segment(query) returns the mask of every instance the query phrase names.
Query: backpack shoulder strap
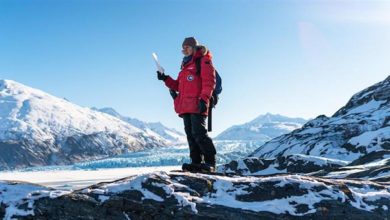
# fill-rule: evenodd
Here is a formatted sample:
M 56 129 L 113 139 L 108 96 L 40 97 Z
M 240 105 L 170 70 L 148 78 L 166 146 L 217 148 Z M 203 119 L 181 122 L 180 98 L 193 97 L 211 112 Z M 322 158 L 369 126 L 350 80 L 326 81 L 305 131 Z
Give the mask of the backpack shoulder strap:
M 195 59 L 196 68 L 197 70 L 196 74 L 199 75 L 200 75 L 201 71 L 201 61 L 202 57 L 199 57 Z

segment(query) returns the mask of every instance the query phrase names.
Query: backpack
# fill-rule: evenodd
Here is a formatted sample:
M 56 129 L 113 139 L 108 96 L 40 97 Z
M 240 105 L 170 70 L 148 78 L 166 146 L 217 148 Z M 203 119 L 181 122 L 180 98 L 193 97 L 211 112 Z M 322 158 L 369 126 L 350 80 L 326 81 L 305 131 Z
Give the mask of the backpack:
M 217 70 L 215 70 L 216 74 L 216 85 L 211 98 L 210 103 L 211 107 L 214 108 L 217 104 L 219 100 L 219 96 L 222 92 L 222 79 L 219 74 Z M 197 75 L 200 75 L 201 71 L 201 57 L 195 60 L 197 71 Z

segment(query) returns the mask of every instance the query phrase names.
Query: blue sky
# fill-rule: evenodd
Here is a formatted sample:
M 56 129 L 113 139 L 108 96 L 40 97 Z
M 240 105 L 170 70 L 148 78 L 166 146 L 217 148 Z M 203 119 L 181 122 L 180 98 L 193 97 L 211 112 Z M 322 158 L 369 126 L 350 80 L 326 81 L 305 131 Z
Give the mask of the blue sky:
M 386 78 L 390 72 L 390 63 L 388 59 L 390 51 L 390 3 L 386 1 L 201 1 L 157 1 L 141 0 L 137 1 L 67 0 L 0 0 L 0 78 L 11 79 L 45 91 L 85 107 L 113 107 L 122 114 L 146 121 L 158 121 L 182 131 L 182 121 L 174 113 L 172 100 L 163 84 L 156 80 L 154 63 L 151 57 L 151 52 L 157 52 L 168 74 L 177 77 L 182 56 L 181 43 L 186 36 L 195 36 L 202 43 L 208 46 L 214 55 L 214 64 L 222 76 L 224 89 L 219 106 L 214 112 L 214 135 L 233 125 L 246 122 L 268 112 L 297 117 L 312 118 L 320 114 L 330 115 L 347 102 L 352 95 L 362 89 Z

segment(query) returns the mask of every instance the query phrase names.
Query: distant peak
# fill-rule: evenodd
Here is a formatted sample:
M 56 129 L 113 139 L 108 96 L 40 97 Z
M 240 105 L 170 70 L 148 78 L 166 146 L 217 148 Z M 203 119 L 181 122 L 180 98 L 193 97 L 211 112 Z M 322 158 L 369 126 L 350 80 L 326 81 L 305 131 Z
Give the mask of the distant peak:
M 21 84 L 14 81 L 5 79 L 0 79 L 0 89 L 2 89 L 10 87 L 10 85 Z
M 276 113 L 272 113 L 268 112 L 265 114 L 276 116 L 281 116 L 281 114 Z
M 260 119 L 263 118 L 263 119 L 267 119 L 271 120 L 280 119 L 291 118 L 293 117 L 289 117 L 279 114 L 275 114 L 268 112 L 265 114 L 260 115 L 256 118 Z
M 110 107 L 98 108 L 93 107 L 92 109 L 97 111 L 101 112 L 117 117 L 121 117 L 121 113 L 120 115 L 115 109 Z
M 258 118 L 270 118 L 275 116 L 279 116 L 268 112 L 266 114 L 262 114 L 257 117 Z
M 103 111 L 109 111 L 114 112 L 118 113 L 117 112 L 114 108 L 108 107 L 104 107 L 99 109 Z
M 274 122 L 293 122 L 306 123 L 307 120 L 302 118 L 289 117 L 278 114 L 274 114 L 267 112 L 269 113 L 264 114 L 259 116 L 253 120 L 248 123 L 251 124 L 259 124 Z
M 26 88 L 30 88 L 30 87 L 23 84 L 19 82 L 13 80 L 5 79 L 0 79 L 0 86 L 10 87 L 11 86 L 13 87 L 24 88 L 22 87 Z

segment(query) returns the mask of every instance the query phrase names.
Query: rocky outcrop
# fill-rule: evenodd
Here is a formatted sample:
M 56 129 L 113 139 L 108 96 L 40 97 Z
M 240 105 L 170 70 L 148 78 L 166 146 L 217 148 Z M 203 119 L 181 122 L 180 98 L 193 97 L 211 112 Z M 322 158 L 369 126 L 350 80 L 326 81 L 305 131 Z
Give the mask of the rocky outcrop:
M 390 181 L 390 157 L 383 159 L 378 159 L 372 160 L 368 163 L 361 164 L 361 161 L 370 158 L 368 154 L 367 157 L 363 158 L 356 161 L 347 166 L 336 168 L 329 170 L 323 170 L 310 174 L 317 176 L 323 176 L 331 178 L 352 178 L 365 179 L 377 181 L 386 182 Z M 376 153 L 374 159 L 379 155 Z
M 387 219 L 390 215 L 390 192 L 388 184 L 369 181 L 330 179 L 297 175 L 281 174 L 268 177 L 223 176 L 217 175 L 196 174 L 177 172 L 157 172 L 149 174 L 131 177 L 109 183 L 102 183 L 74 192 L 56 192 L 50 189 L 32 189 L 33 198 L 20 198 L 12 203 L 4 203 L 0 198 L 0 202 L 7 206 L 6 210 L 20 210 L 13 213 L 18 215 L 18 219 L 160 219 Z M 1 188 L 5 185 L 9 188 L 22 187 L 17 184 L 1 183 Z M 13 190 L 0 191 L 4 197 Z M 15 217 L 10 215 L 6 212 L 7 217 Z
M 322 157 L 311 156 L 298 154 L 286 156 L 280 156 L 276 158 L 272 159 L 265 159 L 254 157 L 248 157 L 244 159 L 231 161 L 229 164 L 222 165 L 217 168 L 220 173 L 232 174 L 247 175 L 268 175 L 278 173 L 296 173 L 303 174 L 310 173 L 322 170 L 333 170 L 336 168 L 342 167 L 348 164 L 348 162 L 340 160 L 330 159 Z
M 5 217 L 6 213 L 6 209 L 7 207 L 4 203 L 0 203 L 0 217 Z

